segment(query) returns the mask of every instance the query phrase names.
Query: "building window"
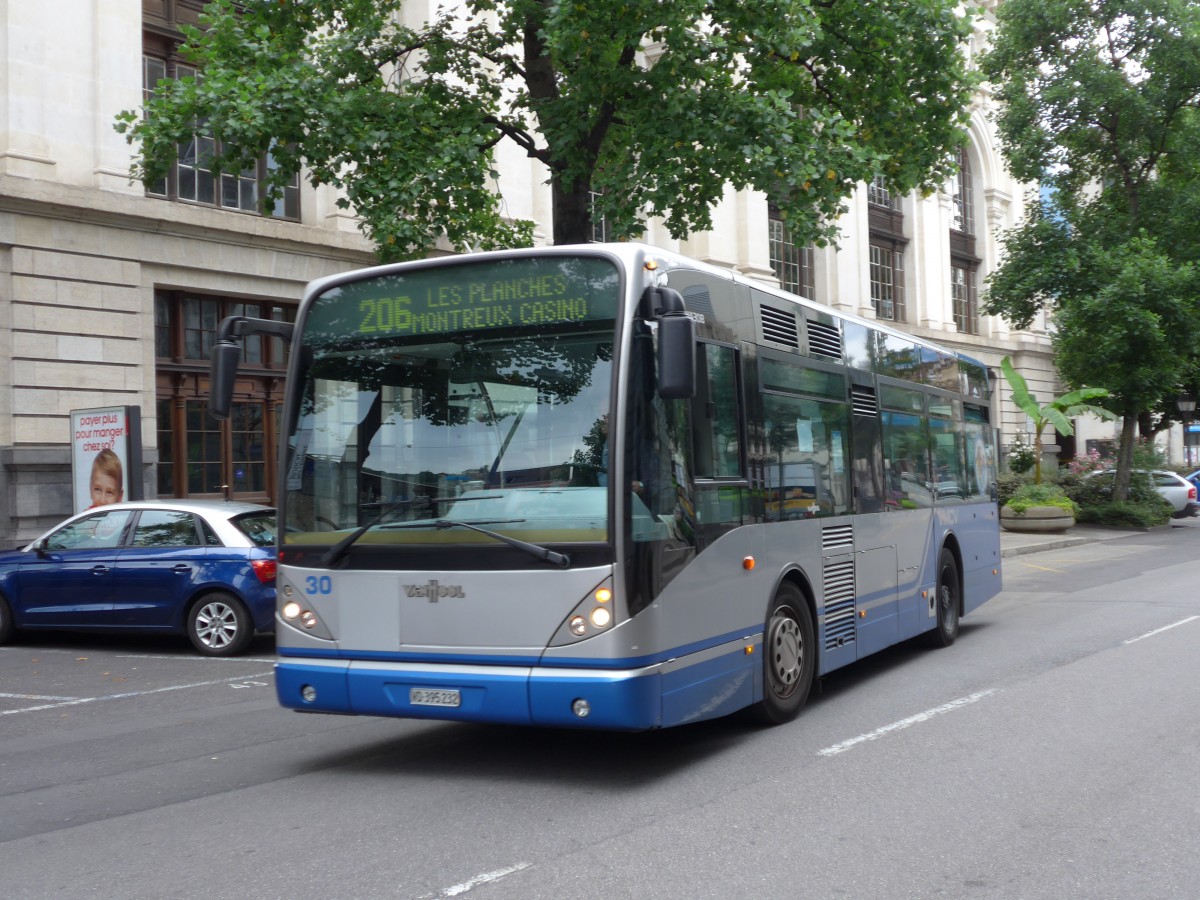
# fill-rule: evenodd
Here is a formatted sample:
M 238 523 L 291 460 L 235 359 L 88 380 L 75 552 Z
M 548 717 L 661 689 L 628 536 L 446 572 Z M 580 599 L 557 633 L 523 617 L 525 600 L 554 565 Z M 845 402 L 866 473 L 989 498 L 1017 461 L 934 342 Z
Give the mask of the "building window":
M 591 191 L 590 196 L 590 213 L 592 232 L 591 242 L 608 242 L 612 240 L 611 231 L 604 215 L 598 209 L 598 201 L 603 196 L 601 192 Z
M 960 148 L 958 155 L 958 171 L 954 180 L 952 229 L 967 235 L 975 235 L 975 224 L 973 208 L 973 186 L 972 173 L 966 148 Z
M 877 177 L 867 185 L 869 245 L 869 276 L 871 304 L 877 319 L 899 322 L 907 321 L 904 287 L 904 251 L 907 244 L 904 234 L 904 217 L 899 197 L 887 190 L 882 178 Z
M 771 266 L 783 289 L 806 298 L 815 300 L 814 251 L 812 246 L 797 246 L 793 242 L 777 208 L 772 204 L 769 208 L 769 252 Z
M 219 423 L 207 414 L 209 358 L 221 320 L 228 315 L 239 315 L 283 321 L 295 320 L 295 307 L 159 290 L 155 297 L 155 324 L 158 461 L 157 494 L 162 497 L 232 496 L 261 501 L 275 500 L 274 468 L 268 462 L 275 458 L 278 438 L 277 424 L 283 399 L 283 377 L 286 366 L 286 345 L 278 337 L 246 336 L 229 421 Z
M 147 193 L 153 196 L 296 221 L 300 218 L 298 173 L 292 176 L 279 199 L 270 203 L 266 200 L 266 181 L 268 174 L 278 167 L 271 153 L 250 168 L 237 173 L 226 172 L 219 175 L 212 170 L 212 160 L 222 148 L 208 129 L 200 125 L 189 140 L 178 145 L 177 158 L 165 178 L 144 184 Z M 203 76 L 195 68 L 185 64 L 174 55 L 178 42 L 167 40 L 160 35 L 147 33 L 143 39 L 143 102 L 149 102 L 161 80 Z
M 882 176 L 876 176 L 867 186 L 867 197 L 869 205 L 891 210 L 899 210 L 899 202 L 886 187 Z
M 951 266 L 951 286 L 954 322 L 959 332 L 966 334 L 979 334 L 979 329 L 975 269 L 975 265 L 956 262 Z
M 903 251 L 897 242 L 886 241 L 872 236 L 869 249 L 870 253 L 869 267 L 871 302 L 877 318 L 901 322 L 906 321 L 906 310 L 904 298 L 903 265 Z

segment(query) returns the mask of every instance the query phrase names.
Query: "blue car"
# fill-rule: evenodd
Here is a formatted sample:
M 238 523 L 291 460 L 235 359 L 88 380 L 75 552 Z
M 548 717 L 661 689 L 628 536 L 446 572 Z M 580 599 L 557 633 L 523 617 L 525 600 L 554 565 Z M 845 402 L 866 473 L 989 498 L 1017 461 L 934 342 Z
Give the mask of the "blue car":
M 0 552 L 0 645 L 9 642 L 17 630 L 50 629 L 159 632 L 186 635 L 198 652 L 207 656 L 231 656 L 244 650 L 255 634 L 274 631 L 276 556 L 276 517 L 274 509 L 248 503 L 213 500 L 158 500 L 114 503 L 77 514 L 20 550 Z

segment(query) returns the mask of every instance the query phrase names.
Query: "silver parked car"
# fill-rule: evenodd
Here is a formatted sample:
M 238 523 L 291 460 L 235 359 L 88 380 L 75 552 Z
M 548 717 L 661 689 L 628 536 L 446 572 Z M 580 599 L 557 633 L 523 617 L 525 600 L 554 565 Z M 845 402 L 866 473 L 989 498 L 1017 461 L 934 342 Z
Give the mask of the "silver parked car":
M 1133 470 L 1132 477 L 1149 476 L 1157 492 L 1173 507 L 1173 518 L 1184 518 L 1200 515 L 1200 505 L 1197 501 L 1197 489 L 1196 485 L 1177 473 L 1164 470 Z M 1106 478 L 1110 484 L 1115 474 L 1114 468 L 1090 473 L 1088 478 Z

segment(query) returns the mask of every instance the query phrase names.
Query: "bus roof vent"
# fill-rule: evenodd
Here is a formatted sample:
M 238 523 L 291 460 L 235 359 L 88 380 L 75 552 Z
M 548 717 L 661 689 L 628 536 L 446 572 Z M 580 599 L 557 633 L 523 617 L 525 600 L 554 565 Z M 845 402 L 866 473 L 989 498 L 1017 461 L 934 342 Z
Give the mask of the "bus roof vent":
M 876 393 L 873 387 L 858 385 L 851 385 L 851 394 L 852 411 L 854 415 L 868 416 L 874 418 L 878 416 L 878 406 Z
M 822 552 L 827 552 L 853 549 L 853 525 L 845 525 L 830 526 L 822 528 Z
M 794 312 L 780 310 L 764 304 L 760 306 L 763 335 L 764 339 L 788 346 L 794 349 L 799 349 L 799 335 Z
M 810 354 L 826 357 L 841 361 L 843 357 L 842 339 L 839 329 L 835 326 L 812 320 L 807 320 L 807 331 Z
M 825 650 L 833 650 L 854 642 L 856 633 L 855 606 L 855 579 L 853 558 L 834 562 L 826 562 L 823 575 L 824 599 Z
M 695 284 L 683 288 L 681 292 L 685 302 L 685 309 L 715 318 L 715 312 L 708 287 L 702 284 Z

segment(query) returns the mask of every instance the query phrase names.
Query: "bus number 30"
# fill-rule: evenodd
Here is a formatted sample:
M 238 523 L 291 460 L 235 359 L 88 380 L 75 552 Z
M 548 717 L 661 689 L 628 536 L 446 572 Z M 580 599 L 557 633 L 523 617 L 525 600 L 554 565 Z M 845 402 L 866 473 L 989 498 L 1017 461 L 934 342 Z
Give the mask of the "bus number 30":
M 332 581 L 330 576 L 308 576 L 306 579 L 306 586 L 305 590 L 308 595 L 316 594 L 327 595 L 332 593 Z

